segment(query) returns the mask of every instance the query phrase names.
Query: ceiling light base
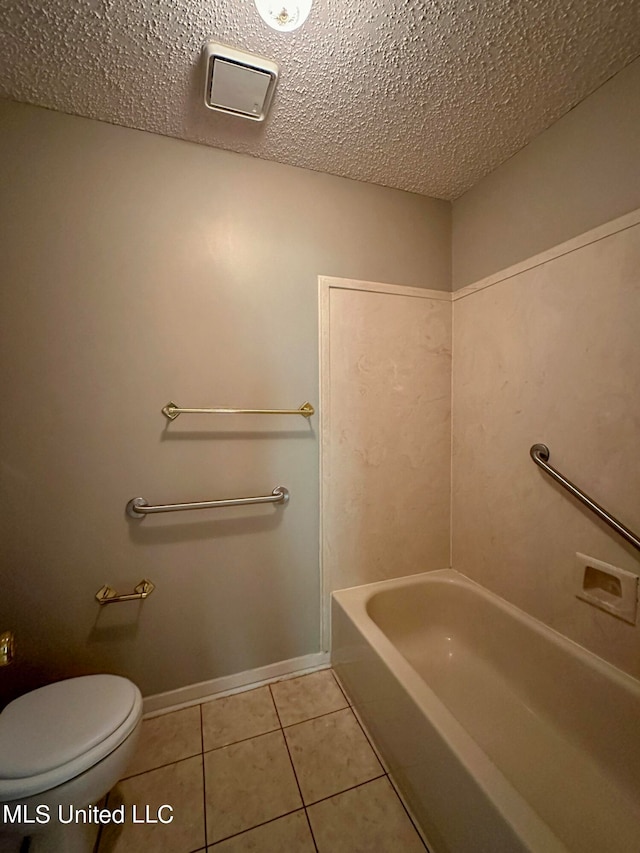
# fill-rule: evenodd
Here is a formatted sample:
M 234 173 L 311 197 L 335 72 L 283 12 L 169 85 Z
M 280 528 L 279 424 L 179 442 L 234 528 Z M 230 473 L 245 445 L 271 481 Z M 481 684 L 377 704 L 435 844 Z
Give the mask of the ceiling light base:
M 311 10 L 312 0 L 255 0 L 256 7 L 261 17 L 266 24 L 275 30 L 282 32 L 290 32 L 300 27 L 306 20 Z

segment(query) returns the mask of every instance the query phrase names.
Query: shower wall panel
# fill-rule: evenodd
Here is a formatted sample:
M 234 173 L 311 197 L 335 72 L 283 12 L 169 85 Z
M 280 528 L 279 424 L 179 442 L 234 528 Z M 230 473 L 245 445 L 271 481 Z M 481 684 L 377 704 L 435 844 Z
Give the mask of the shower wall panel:
M 390 287 L 367 290 L 367 283 L 327 279 L 324 284 L 323 428 L 323 562 L 326 592 L 448 566 L 450 538 L 451 303 L 447 295 Z
M 640 677 L 639 629 L 575 598 L 580 587 L 576 551 L 640 574 L 639 554 L 539 469 L 529 457 L 529 447 L 538 442 L 549 445 L 553 465 L 633 530 L 640 530 L 640 467 L 638 463 L 640 416 L 640 213 L 633 213 L 561 247 L 454 294 L 453 425 L 453 567 L 630 673 Z

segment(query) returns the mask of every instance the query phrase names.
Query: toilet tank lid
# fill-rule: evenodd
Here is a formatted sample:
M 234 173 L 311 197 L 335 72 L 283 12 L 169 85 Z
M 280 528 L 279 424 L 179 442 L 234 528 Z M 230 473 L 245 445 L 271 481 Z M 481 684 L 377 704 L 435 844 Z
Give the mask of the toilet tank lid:
M 121 726 L 133 710 L 139 691 L 133 683 L 123 677 L 103 674 L 72 678 L 51 684 L 28 693 L 11 702 L 0 714 L 0 778 L 17 779 L 45 773 L 71 761 L 99 744 Z

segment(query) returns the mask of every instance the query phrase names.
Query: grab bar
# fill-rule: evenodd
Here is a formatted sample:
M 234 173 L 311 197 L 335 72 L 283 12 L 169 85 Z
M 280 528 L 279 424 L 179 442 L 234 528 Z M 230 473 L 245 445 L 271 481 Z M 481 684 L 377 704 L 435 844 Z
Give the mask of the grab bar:
M 231 408 L 185 408 L 179 407 L 175 402 L 171 401 L 162 408 L 162 412 L 169 420 L 173 420 L 183 413 L 208 414 L 254 414 L 301 415 L 306 418 L 310 418 L 315 412 L 314 408 L 310 402 L 303 403 L 298 409 L 253 409 Z
M 242 498 L 164 505 L 149 505 L 147 501 L 141 497 L 134 498 L 127 503 L 126 512 L 132 518 L 141 518 L 148 514 L 177 511 L 193 510 L 267 503 L 276 503 L 285 505 L 289 499 L 289 492 L 284 486 L 274 488 L 271 495 Z
M 550 454 L 549 448 L 543 444 L 534 444 L 530 449 L 530 454 L 533 461 L 575 497 L 580 501 L 635 548 L 640 551 L 640 538 L 587 495 L 550 465 L 548 461 Z

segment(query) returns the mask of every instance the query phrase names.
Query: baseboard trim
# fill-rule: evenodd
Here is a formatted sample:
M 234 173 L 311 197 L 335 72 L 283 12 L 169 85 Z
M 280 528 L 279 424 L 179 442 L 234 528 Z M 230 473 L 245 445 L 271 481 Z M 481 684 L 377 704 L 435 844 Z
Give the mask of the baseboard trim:
M 259 668 L 202 682 L 143 698 L 143 714 L 145 719 L 195 705 L 207 700 L 252 689 L 274 681 L 290 678 L 327 668 L 330 664 L 329 653 L 320 652 L 288 660 L 281 661 Z

